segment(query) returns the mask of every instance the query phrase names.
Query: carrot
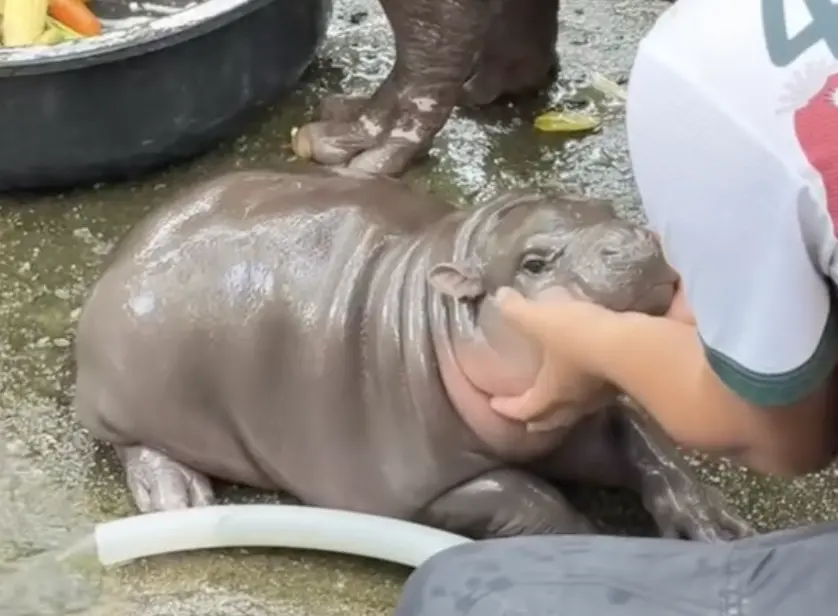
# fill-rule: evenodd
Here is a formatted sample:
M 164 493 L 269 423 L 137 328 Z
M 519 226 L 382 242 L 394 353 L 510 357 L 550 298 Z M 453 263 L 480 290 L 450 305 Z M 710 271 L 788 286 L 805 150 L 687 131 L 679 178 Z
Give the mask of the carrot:
M 86 36 L 93 36 L 101 33 L 102 29 L 101 23 L 94 13 L 90 10 L 82 0 L 49 0 L 49 14 L 66 26 L 81 35 Z

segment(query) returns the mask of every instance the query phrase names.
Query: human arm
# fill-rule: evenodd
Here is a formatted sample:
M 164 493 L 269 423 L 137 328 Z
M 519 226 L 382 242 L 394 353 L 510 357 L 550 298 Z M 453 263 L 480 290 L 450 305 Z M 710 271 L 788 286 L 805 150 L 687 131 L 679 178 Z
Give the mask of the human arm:
M 707 352 L 694 326 L 673 319 L 630 313 L 615 313 L 585 302 L 534 303 L 503 289 L 498 295 L 501 311 L 532 337 L 540 339 L 545 347 L 545 357 L 562 357 L 588 375 L 595 375 L 616 385 L 641 405 L 678 444 L 711 453 L 733 457 L 760 472 L 785 475 L 801 474 L 823 466 L 831 457 L 835 432 L 830 407 L 833 379 L 827 379 L 802 398 L 782 405 L 762 406 L 750 402 L 735 393 L 719 379 L 707 359 Z M 550 374 L 539 375 L 535 386 L 521 397 L 493 399 L 493 407 L 504 415 L 525 421 L 537 418 L 550 403 L 552 388 Z M 548 360 L 543 368 L 546 373 L 564 369 L 557 362 Z
M 617 348 L 607 349 L 604 355 L 592 355 L 591 359 L 614 358 L 598 368 L 609 379 L 622 383 L 635 383 L 646 403 L 662 409 L 664 417 L 657 417 L 678 440 L 693 447 L 738 458 L 751 467 L 772 474 L 799 474 L 822 466 L 832 460 L 836 430 L 832 411 L 836 379 L 830 376 L 797 400 L 772 408 L 757 406 L 740 397 L 721 381 L 707 360 L 707 349 L 698 337 L 695 317 L 688 305 L 683 289 L 679 288 L 666 316 L 671 323 L 657 319 L 628 317 L 615 324 L 614 334 L 608 333 L 607 324 L 603 329 L 607 337 L 604 342 Z M 660 344 L 676 357 L 662 358 L 670 373 L 685 375 L 687 383 L 682 384 L 657 378 L 654 368 L 655 358 L 644 362 L 644 352 L 626 355 L 619 349 L 634 348 L 633 339 L 643 340 L 645 344 Z M 684 425 L 681 416 L 669 417 L 666 411 L 674 407 L 660 406 L 660 400 L 671 399 L 675 391 L 689 401 L 699 400 L 704 408 L 686 412 L 686 418 L 701 418 L 701 426 Z M 688 329 L 687 341 L 679 341 Z M 689 394 L 692 387 L 698 394 Z
M 797 475 L 818 469 L 830 462 L 834 447 L 835 431 L 831 403 L 834 399 L 834 378 L 827 378 L 802 397 L 779 405 L 767 406 L 750 402 L 724 384 L 708 362 L 707 353 L 695 327 L 675 320 L 631 313 L 619 314 L 602 310 L 591 315 L 591 340 L 580 348 L 591 372 L 617 385 L 648 411 L 676 441 L 687 447 L 732 457 L 761 472 L 784 475 Z
M 492 404 L 502 413 L 529 421 L 548 399 L 547 390 L 566 385 L 548 371 L 553 370 L 571 383 L 579 366 L 619 385 L 643 404 L 671 435 L 683 444 L 730 455 L 738 452 L 742 460 L 760 470 L 793 475 L 823 465 L 833 453 L 836 434 L 833 393 L 838 355 L 838 312 L 834 298 L 838 275 L 836 143 L 813 138 L 838 117 L 804 109 L 783 113 L 774 106 L 796 67 L 780 70 L 766 61 L 760 21 L 751 14 L 756 3 L 742 2 L 726 21 L 725 36 L 709 39 L 706 33 L 718 27 L 716 4 L 695 2 L 669 10 L 640 44 L 629 82 L 626 118 L 632 168 L 651 228 L 659 233 L 668 262 L 680 273 L 694 324 L 634 314 L 617 315 L 578 301 L 544 308 L 543 336 L 530 332 L 545 345 L 545 365 L 533 389 L 516 399 L 495 399 Z M 809 130 L 807 153 L 803 153 L 799 130 Z

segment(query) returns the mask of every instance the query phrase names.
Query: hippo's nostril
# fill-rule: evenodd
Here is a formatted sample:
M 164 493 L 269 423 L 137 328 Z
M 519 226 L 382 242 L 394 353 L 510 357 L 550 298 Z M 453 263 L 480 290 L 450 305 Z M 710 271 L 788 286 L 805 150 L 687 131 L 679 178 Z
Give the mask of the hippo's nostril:
M 619 252 L 616 248 L 606 247 L 601 249 L 600 250 L 600 255 L 605 258 L 618 256 Z

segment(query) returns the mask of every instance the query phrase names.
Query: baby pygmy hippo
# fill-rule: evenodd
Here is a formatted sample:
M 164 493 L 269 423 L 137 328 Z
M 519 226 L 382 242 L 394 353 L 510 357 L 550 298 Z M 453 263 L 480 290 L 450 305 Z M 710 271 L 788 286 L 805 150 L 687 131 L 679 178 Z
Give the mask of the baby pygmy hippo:
M 511 285 L 532 298 L 560 290 L 575 292 L 617 310 L 665 311 L 672 297 L 674 276 L 652 234 L 617 218 L 605 203 L 565 196 L 522 192 L 508 193 L 468 212 L 384 177 L 318 168 L 308 173 L 234 172 L 195 186 L 142 220 L 119 244 L 85 304 L 78 327 L 76 410 L 81 421 L 95 436 L 116 446 L 137 505 L 143 512 L 204 505 L 214 500 L 210 477 L 293 494 L 304 503 L 413 520 L 477 538 L 532 533 L 592 532 L 591 524 L 568 504 L 554 484 L 561 480 L 623 486 L 639 491 L 663 534 L 712 540 L 745 534 L 748 527 L 730 511 L 717 493 L 700 485 L 668 441 L 615 403 L 616 392 L 605 385 L 579 404 L 576 425 L 547 426 L 535 431 L 490 412 L 489 397 L 528 386 L 538 365 L 538 355 L 500 323 L 485 297 L 499 285 Z

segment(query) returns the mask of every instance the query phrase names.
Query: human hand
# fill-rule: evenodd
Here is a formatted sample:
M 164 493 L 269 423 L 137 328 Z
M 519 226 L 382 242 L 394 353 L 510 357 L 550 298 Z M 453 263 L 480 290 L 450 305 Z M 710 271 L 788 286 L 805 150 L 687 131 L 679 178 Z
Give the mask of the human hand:
M 608 310 L 591 303 L 573 298 L 568 294 L 553 294 L 549 299 L 529 300 L 510 288 L 501 288 L 492 300 L 507 322 L 539 345 L 542 351 L 542 360 L 533 384 L 528 390 L 517 396 L 491 398 L 490 405 L 496 412 L 508 418 L 535 425 L 544 424 L 551 428 L 576 422 L 580 412 L 591 408 L 589 403 L 608 387 L 604 380 L 594 374 L 586 366 L 583 349 L 587 344 L 586 334 L 598 326 L 597 320 L 608 314 Z

